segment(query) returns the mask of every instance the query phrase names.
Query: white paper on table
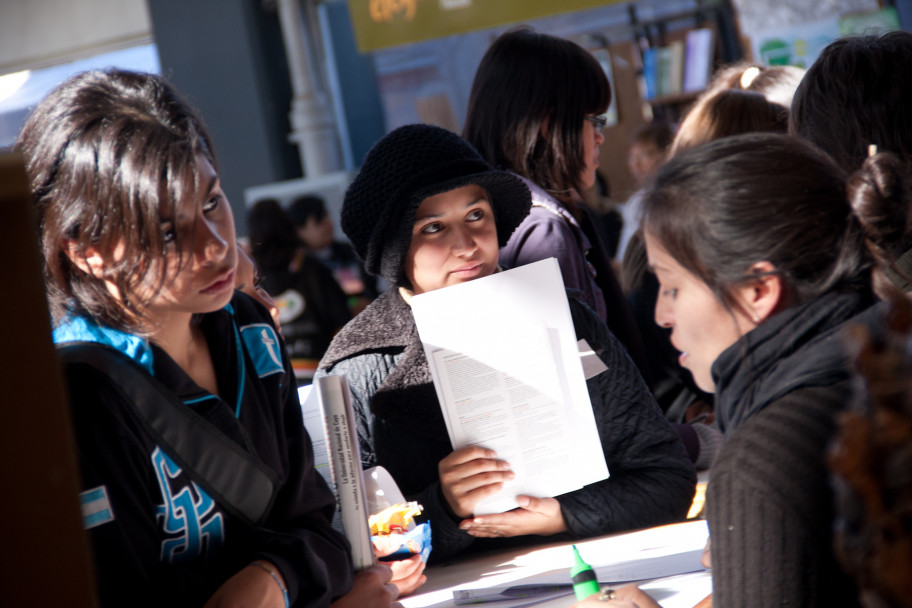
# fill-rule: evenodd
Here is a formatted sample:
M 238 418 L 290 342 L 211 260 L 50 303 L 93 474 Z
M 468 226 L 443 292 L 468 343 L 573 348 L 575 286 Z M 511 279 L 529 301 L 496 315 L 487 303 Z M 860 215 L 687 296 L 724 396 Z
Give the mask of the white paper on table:
M 517 493 L 543 497 L 559 495 L 606 478 L 608 474 L 583 373 L 577 340 L 557 260 L 552 258 L 469 282 L 417 295 L 410 302 L 454 449 L 472 445 L 484 445 L 509 462 L 517 477 L 498 494 L 478 505 L 475 514 L 496 513 L 515 508 Z
M 689 608 L 711 592 L 711 576 L 699 562 L 708 538 L 708 528 L 704 519 L 576 542 L 581 557 L 595 569 L 601 584 L 615 584 L 659 578 L 638 585 L 665 608 Z M 453 600 L 455 591 L 471 591 L 492 593 L 519 585 L 556 585 L 569 583 L 574 560 L 571 544 L 562 544 L 522 549 L 504 561 L 491 562 L 489 569 L 471 569 L 471 559 L 458 564 L 448 564 L 447 569 L 464 569 L 458 577 L 449 576 L 458 583 L 423 593 L 420 588 L 415 595 L 399 599 L 405 608 L 440 608 L 457 606 Z M 549 601 L 551 595 L 537 598 L 489 603 L 491 607 L 515 608 L 532 605 L 542 601 L 549 606 L 568 606 L 572 601 L 565 598 Z

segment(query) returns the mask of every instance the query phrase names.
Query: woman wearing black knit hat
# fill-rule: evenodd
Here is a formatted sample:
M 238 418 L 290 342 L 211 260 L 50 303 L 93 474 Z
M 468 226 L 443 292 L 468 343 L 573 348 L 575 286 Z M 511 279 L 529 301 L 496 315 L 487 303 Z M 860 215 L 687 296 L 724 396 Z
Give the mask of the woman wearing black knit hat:
M 420 501 L 433 528 L 433 559 L 438 560 L 463 550 L 499 546 L 560 534 L 564 538 L 577 538 L 682 520 L 694 493 L 695 477 L 676 432 L 668 425 L 623 347 L 589 307 L 571 298 L 570 307 L 578 338 L 585 338 L 611 370 L 587 381 L 610 478 L 556 498 L 519 497 L 520 508 L 502 514 L 473 518 L 473 507 L 483 498 L 499 491 L 503 482 L 513 476 L 508 463 L 486 448 L 469 447 L 453 451 L 409 303 L 410 296 L 497 273 L 499 249 L 529 212 L 531 201 L 528 187 L 513 174 L 492 169 L 465 140 L 446 130 L 426 125 L 409 125 L 395 130 L 373 147 L 345 196 L 340 224 L 369 271 L 384 276 L 393 286 L 337 334 L 316 375 L 345 374 L 352 390 L 363 466 L 381 465 L 388 469 L 408 499 Z M 483 314 L 483 301 L 466 315 Z

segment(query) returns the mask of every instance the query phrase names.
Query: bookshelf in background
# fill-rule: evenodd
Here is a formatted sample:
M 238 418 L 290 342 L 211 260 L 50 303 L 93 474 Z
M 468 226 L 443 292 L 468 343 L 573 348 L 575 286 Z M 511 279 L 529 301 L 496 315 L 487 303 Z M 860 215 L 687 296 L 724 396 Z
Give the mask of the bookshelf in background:
M 686 31 L 684 40 L 672 40 L 665 46 L 646 48 L 643 52 L 643 71 L 642 75 L 645 101 L 655 104 L 679 104 L 691 101 L 706 88 L 711 75 L 715 56 L 715 32 L 713 28 L 706 27 Z
M 644 120 L 648 122 L 653 117 L 671 122 L 679 121 L 690 105 L 706 87 L 713 71 L 718 65 L 737 61 L 743 56 L 742 45 L 735 25 L 734 10 L 728 1 L 707 1 L 692 10 L 650 21 L 640 20 L 633 5 L 629 5 L 629 19 L 639 53 L 639 72 L 638 85 L 644 105 Z
M 627 168 L 627 143 L 631 134 L 640 126 L 654 119 L 677 123 L 704 89 L 713 70 L 721 65 L 741 59 L 744 48 L 735 24 L 734 11 L 728 0 L 702 0 L 695 9 L 652 20 L 639 19 L 634 5 L 628 5 L 628 22 L 623 31 L 606 32 L 600 36 L 591 36 L 587 47 L 604 63 L 610 61 L 612 91 L 618 120 L 604 130 L 606 140 L 600 148 L 600 172 L 608 188 L 608 198 L 623 203 L 636 188 Z M 654 51 L 666 47 L 668 67 L 675 66 L 667 75 L 669 84 L 661 93 L 647 94 L 643 59 Z M 597 195 L 594 188 L 588 195 L 594 203 Z

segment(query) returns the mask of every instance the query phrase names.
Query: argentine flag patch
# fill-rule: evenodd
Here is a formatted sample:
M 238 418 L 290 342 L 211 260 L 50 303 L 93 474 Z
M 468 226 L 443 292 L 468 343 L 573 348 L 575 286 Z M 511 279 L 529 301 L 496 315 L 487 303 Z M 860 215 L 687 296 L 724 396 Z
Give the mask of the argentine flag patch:
M 282 353 L 281 344 L 273 327 L 268 322 L 241 327 L 240 332 L 248 353 L 253 361 L 257 373 L 260 378 L 285 371 L 282 361 Z
M 114 521 L 114 517 L 105 486 L 100 486 L 83 492 L 79 494 L 81 512 L 83 517 L 83 525 L 86 530 Z

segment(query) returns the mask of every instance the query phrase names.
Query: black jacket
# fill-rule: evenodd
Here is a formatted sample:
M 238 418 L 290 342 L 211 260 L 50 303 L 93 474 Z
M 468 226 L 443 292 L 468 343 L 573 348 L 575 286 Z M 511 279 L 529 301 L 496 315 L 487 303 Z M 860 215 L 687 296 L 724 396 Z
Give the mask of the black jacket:
M 424 517 L 433 523 L 433 558 L 436 562 L 462 550 L 498 547 L 531 539 L 477 539 L 458 529 L 459 519 L 450 511 L 440 491 L 437 464 L 453 451 L 411 310 L 396 289 L 382 295 L 339 333 L 321 363 L 317 375 L 345 374 L 353 392 L 363 466 L 381 465 L 388 469 L 406 496 L 425 506 Z M 571 539 L 683 520 L 686 515 L 695 489 L 695 474 L 677 434 L 667 423 L 626 352 L 591 309 L 571 298 L 571 310 L 578 338 L 585 338 L 606 363 L 608 370 L 587 381 L 610 478 L 558 497 Z
M 858 602 L 852 581 L 838 566 L 833 551 L 833 502 L 825 453 L 835 433 L 838 413 L 849 405 L 851 393 L 849 359 L 843 348 L 842 336 L 847 326 L 874 313 L 870 294 L 829 294 L 812 302 L 783 311 L 750 332 L 719 356 L 713 367 L 718 421 L 725 431 L 725 441 L 716 458 L 707 492 L 707 516 L 712 539 L 713 603 L 717 608 L 793 606 L 812 607 L 857 606 Z
M 201 606 L 219 585 L 255 559 L 272 561 L 283 573 L 292 606 L 323 607 L 349 590 L 353 581 L 348 541 L 330 527 L 335 498 L 314 468 L 312 447 L 305 432 L 294 379 L 267 311 L 251 298 L 237 291 L 230 307 L 203 316 L 200 325 L 210 347 L 221 397 L 199 387 L 164 351 L 133 336 L 119 334 L 146 352 L 145 366 L 175 396 L 222 431 L 226 442 L 235 442 L 258 456 L 276 475 L 280 488 L 265 524 L 255 528 L 237 519 L 203 491 L 170 459 L 124 403 L 124 395 L 103 376 L 70 371 L 67 375 L 84 495 L 95 500 L 95 518 L 86 521 L 93 550 L 102 606 Z M 75 339 L 118 345 L 98 338 L 101 332 L 68 333 L 68 341 Z

